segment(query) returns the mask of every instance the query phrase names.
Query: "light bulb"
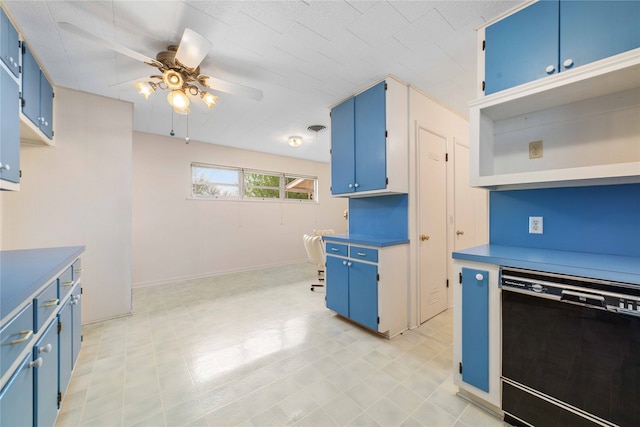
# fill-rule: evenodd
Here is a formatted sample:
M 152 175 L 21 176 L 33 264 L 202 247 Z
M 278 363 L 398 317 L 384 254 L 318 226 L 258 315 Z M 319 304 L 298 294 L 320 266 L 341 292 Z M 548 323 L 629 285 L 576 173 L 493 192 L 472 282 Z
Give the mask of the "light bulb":
M 302 145 L 302 137 L 298 136 L 290 136 L 288 139 L 288 144 L 293 147 L 298 147 Z
M 139 82 L 135 84 L 140 94 L 141 94 L 146 98 L 144 99 L 148 99 L 149 95 L 155 91 L 156 87 L 155 83 L 149 82 Z
M 182 88 L 184 82 L 183 78 L 181 74 L 173 70 L 164 71 L 162 78 L 164 83 L 166 84 L 169 89 L 174 89 L 174 90 Z
M 176 112 L 180 112 L 178 111 L 188 109 L 189 105 L 190 105 L 190 101 L 187 95 L 183 91 L 179 90 L 172 90 L 167 96 L 167 100 L 172 107 L 173 107 Z
M 214 105 L 217 103 L 218 97 L 211 94 L 211 93 L 204 91 L 202 91 L 200 95 L 203 101 L 207 106 L 209 109 Z

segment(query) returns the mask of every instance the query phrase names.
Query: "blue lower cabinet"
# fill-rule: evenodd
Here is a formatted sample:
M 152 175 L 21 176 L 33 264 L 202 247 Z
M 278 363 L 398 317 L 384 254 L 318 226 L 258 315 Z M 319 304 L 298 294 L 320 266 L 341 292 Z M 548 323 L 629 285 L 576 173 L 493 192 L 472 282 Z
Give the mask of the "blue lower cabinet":
M 346 317 L 349 317 L 349 269 L 346 259 L 330 256 L 326 256 L 326 275 L 325 279 L 326 293 L 326 307 Z
M 377 264 L 372 264 L 355 261 L 349 258 L 343 258 L 332 256 L 326 256 L 326 307 L 344 316 L 373 330 L 378 331 L 378 293 Z
M 58 391 L 64 396 L 66 392 L 70 379 L 73 365 L 72 346 L 72 318 L 70 300 L 69 298 L 64 304 L 58 314 L 58 321 L 59 365 Z
M 34 360 L 42 359 L 34 368 L 34 403 L 36 410 L 34 414 L 35 420 L 34 426 L 54 426 L 59 405 L 58 398 L 58 369 L 59 353 L 57 327 L 57 323 L 54 319 L 33 348 L 33 356 Z
M 489 393 L 489 291 L 488 283 L 489 275 L 487 271 L 468 268 L 462 268 L 462 381 Z
M 378 330 L 378 293 L 377 270 L 377 265 L 351 261 L 349 272 L 349 317 L 353 320 L 373 330 Z
M 80 286 L 76 286 L 71 295 L 71 300 L 70 302 L 71 308 L 72 328 L 71 326 L 72 336 L 72 368 L 74 367 L 77 361 L 81 347 L 82 337 L 81 312 L 81 299 L 82 289 Z
M 17 427 L 30 426 L 34 425 L 33 420 L 34 413 L 33 412 L 34 404 L 33 400 L 34 394 L 33 392 L 34 382 L 32 353 L 30 352 L 23 360 L 11 378 L 0 393 L 0 426 L 5 427 Z

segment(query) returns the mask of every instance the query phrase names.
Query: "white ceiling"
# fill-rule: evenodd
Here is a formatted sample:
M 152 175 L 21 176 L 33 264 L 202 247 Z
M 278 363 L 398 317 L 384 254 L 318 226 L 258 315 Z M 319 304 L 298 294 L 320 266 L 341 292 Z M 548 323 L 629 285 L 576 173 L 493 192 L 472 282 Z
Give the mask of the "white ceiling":
M 58 28 L 56 22 L 67 22 L 92 32 L 97 36 L 121 44 L 152 58 L 169 44 L 178 44 L 186 27 L 203 35 L 214 44 L 201 66 L 202 73 L 262 90 L 265 96 L 259 101 L 222 93 L 217 105 L 209 112 L 201 102 L 193 102 L 188 120 L 189 136 L 195 140 L 320 161 L 329 161 L 329 107 L 388 75 L 392 75 L 420 89 L 461 115 L 467 117 L 467 103 L 475 97 L 476 53 L 476 27 L 522 2 L 517 1 L 113 1 L 4 1 L 7 10 L 55 86 L 65 87 L 134 102 L 134 129 L 167 136 L 171 129 L 171 109 L 166 101 L 166 92 L 158 91 L 145 100 L 135 89 L 132 81 L 152 74 L 156 69 Z M 186 117 L 174 115 L 175 138 L 184 138 L 187 126 Z M 291 148 L 286 141 L 289 135 L 302 135 L 306 141 L 302 147 Z M 314 124 L 327 125 L 327 131 L 315 135 L 305 129 Z

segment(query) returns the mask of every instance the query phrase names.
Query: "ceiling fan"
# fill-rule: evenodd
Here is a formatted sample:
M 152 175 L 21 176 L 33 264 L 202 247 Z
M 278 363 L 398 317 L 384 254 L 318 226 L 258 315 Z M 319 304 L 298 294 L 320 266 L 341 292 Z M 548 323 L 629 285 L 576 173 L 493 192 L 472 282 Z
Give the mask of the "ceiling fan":
M 146 98 L 158 89 L 169 90 L 167 101 L 173 107 L 174 111 L 180 114 L 189 114 L 190 96 L 195 97 L 199 96 L 209 109 L 217 102 L 218 98 L 206 89 L 244 96 L 255 100 L 262 100 L 263 92 L 257 89 L 220 79 L 201 73 L 200 68 L 201 63 L 211 49 L 212 43 L 204 37 L 193 30 L 185 29 L 179 45 L 169 45 L 166 51 L 159 52 L 154 59 L 111 41 L 99 37 L 81 28 L 66 22 L 58 22 L 58 27 L 64 30 L 101 45 L 109 49 L 145 63 L 156 68 L 161 74 L 149 76 L 147 81 L 135 83 L 139 91 Z

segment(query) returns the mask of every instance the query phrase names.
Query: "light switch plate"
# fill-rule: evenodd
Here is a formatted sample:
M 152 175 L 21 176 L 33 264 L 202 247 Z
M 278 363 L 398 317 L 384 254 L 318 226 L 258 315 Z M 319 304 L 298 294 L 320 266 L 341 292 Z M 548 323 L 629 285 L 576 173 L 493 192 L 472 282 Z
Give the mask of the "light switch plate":
M 543 217 L 529 217 L 529 234 L 543 234 Z

